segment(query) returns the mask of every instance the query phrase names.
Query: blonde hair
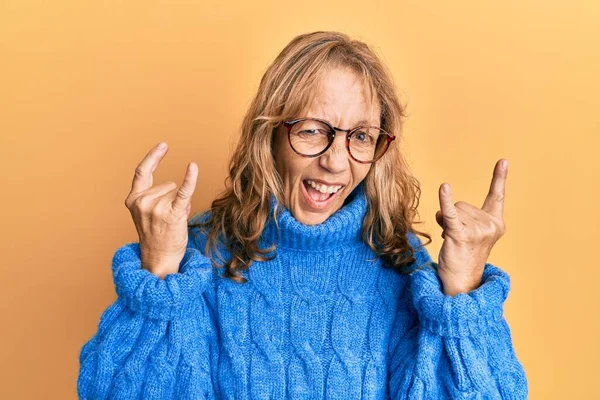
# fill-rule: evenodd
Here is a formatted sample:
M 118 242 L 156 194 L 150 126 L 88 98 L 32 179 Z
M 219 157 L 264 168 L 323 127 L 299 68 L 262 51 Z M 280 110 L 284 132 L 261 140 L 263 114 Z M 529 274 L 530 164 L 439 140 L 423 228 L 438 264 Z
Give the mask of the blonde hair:
M 349 68 L 363 78 L 367 90 L 371 95 L 371 102 L 378 101 L 381 108 L 381 127 L 397 138 L 383 157 L 374 163 L 364 180 L 365 193 L 368 203 L 368 210 L 363 221 L 362 238 L 384 261 L 386 265 L 403 273 L 409 273 L 406 269 L 414 260 L 414 253 L 406 238 L 409 231 L 427 238 L 431 244 L 431 235 L 415 230 L 413 224 L 422 224 L 413 220 L 419 215 L 417 209 L 421 192 L 419 182 L 410 174 L 408 164 L 399 150 L 404 112 L 398 98 L 391 74 L 369 46 L 342 33 L 318 31 L 297 36 L 281 51 L 262 77 L 259 88 L 243 120 L 240 139 L 231 160 L 225 190 L 212 202 L 208 219 L 197 223 L 189 223 L 189 227 L 200 228 L 207 236 L 205 253 L 217 268 L 226 268 L 224 276 L 239 282 L 247 282 L 238 272 L 250 267 L 253 261 L 266 261 L 265 256 L 275 248 L 275 244 L 267 249 L 260 249 L 258 243 L 271 212 L 271 195 L 275 196 L 277 205 L 283 204 L 283 183 L 276 169 L 273 154 L 274 136 L 282 121 L 299 116 L 311 102 L 322 72 L 328 68 L 337 67 Z M 216 258 L 213 251 L 221 237 L 231 256 L 229 262 L 217 251 Z M 277 216 L 281 210 L 276 208 L 273 213 Z

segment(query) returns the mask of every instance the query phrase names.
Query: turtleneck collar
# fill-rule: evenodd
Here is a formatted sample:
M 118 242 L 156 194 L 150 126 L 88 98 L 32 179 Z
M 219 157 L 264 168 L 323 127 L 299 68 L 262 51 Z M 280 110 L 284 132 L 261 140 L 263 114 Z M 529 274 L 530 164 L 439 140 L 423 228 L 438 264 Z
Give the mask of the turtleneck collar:
M 274 208 L 277 203 L 274 195 L 271 196 L 271 208 L 270 217 L 263 232 L 263 238 L 266 242 L 267 246 L 274 243 L 279 247 L 300 250 L 322 250 L 335 248 L 344 245 L 360 242 L 363 220 L 367 210 L 367 201 L 364 191 L 363 183 L 360 183 L 348 197 L 344 205 L 321 224 L 313 225 L 307 225 L 298 221 L 285 206 L 281 205 L 283 210 L 277 219 L 279 227 L 279 235 L 273 218 Z

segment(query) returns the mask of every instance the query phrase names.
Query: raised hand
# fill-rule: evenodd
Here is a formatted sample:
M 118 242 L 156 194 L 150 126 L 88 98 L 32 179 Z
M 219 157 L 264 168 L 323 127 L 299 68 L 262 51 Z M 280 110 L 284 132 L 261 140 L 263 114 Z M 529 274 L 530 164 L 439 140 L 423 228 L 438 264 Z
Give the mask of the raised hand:
M 192 162 L 188 165 L 183 183 L 180 187 L 174 182 L 166 182 L 153 187 L 153 173 L 167 152 L 167 144 L 162 142 L 150 150 L 136 168 L 131 190 L 125 201 L 126 207 L 130 210 L 139 238 L 142 266 L 162 279 L 169 274 L 178 272 L 180 263 L 185 254 L 188 240 L 188 219 L 191 209 L 192 196 L 195 190 L 198 173 L 197 165 Z
M 501 159 L 496 163 L 489 191 L 481 209 L 462 201 L 454 203 L 452 197 L 449 184 L 441 184 L 439 191 L 440 210 L 436 214 L 436 221 L 443 228 L 442 237 L 444 241 L 439 255 L 438 274 L 442 281 L 445 294 L 453 296 L 459 293 L 466 293 L 480 286 L 484 268 L 492 248 L 495 244 L 504 234 L 506 229 L 503 219 L 503 211 L 505 192 L 505 186 L 508 168 L 508 161 Z

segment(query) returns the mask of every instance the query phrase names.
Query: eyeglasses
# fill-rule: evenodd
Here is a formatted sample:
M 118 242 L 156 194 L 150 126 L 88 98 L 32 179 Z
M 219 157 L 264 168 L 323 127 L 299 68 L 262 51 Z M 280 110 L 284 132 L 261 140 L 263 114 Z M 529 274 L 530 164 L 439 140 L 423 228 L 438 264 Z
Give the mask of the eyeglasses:
M 361 126 L 351 129 L 346 130 L 334 127 L 326 121 L 314 118 L 301 118 L 290 121 L 284 121 L 283 124 L 287 129 L 288 133 L 288 138 L 291 148 L 299 155 L 305 157 L 318 157 L 327 151 L 333 143 L 336 135 L 336 131 L 346 132 L 346 148 L 352 159 L 360 163 L 373 163 L 382 157 L 388 149 L 390 144 L 396 137 L 377 127 L 371 126 Z

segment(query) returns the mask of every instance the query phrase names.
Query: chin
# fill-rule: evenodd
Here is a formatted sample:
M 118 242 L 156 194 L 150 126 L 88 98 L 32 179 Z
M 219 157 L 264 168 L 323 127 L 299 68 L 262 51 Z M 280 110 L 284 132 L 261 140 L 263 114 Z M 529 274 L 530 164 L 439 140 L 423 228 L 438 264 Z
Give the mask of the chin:
M 316 225 L 324 222 L 332 215 L 342 207 L 345 198 L 339 198 L 325 209 L 321 210 L 314 210 L 307 204 L 301 200 L 297 202 L 295 209 L 292 213 L 295 219 L 306 225 Z

